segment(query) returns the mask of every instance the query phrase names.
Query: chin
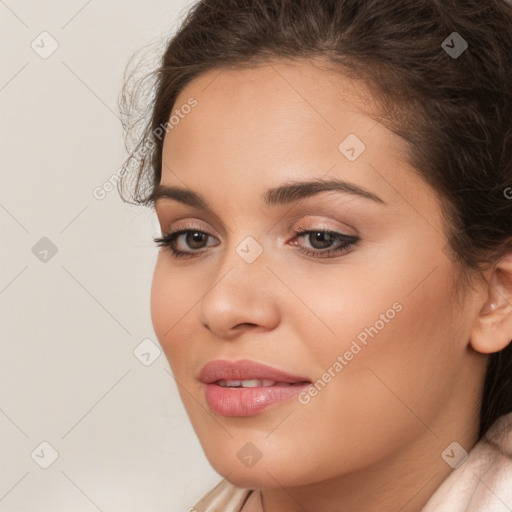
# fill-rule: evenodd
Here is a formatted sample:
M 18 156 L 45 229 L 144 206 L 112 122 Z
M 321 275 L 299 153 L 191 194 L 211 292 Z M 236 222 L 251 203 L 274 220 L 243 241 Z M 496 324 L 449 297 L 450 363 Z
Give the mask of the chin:
M 221 452 L 205 452 L 207 458 L 210 464 L 215 471 L 224 478 L 237 487 L 249 489 L 259 489 L 274 488 L 282 486 L 287 487 L 293 487 L 313 483 L 306 475 L 296 471 L 304 469 L 302 462 L 298 462 L 295 457 L 291 459 L 284 457 L 282 452 L 276 453 L 277 457 L 268 457 L 263 456 L 255 463 L 251 466 L 245 466 L 243 462 L 238 457 L 236 452 L 231 456 L 227 456 L 227 450 L 218 447 Z

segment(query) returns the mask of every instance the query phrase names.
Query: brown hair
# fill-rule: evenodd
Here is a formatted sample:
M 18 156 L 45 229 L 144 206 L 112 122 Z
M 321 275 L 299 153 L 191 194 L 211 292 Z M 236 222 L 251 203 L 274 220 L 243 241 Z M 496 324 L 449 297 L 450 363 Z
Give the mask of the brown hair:
M 145 77 L 153 81 L 154 98 L 149 103 L 149 118 L 125 163 L 125 170 L 135 166 L 136 173 L 132 185 L 132 203 L 152 205 L 152 189 L 161 179 L 163 136 L 178 95 L 191 80 L 212 69 L 251 67 L 275 59 L 322 58 L 329 68 L 363 81 L 373 91 L 381 106 L 386 125 L 408 142 L 410 162 L 417 172 L 443 199 L 449 254 L 458 264 L 463 282 L 467 283 L 487 265 L 491 265 L 512 248 L 512 200 L 507 193 L 512 183 L 512 6 L 503 0 L 335 0 L 207 0 L 194 4 L 166 46 L 158 68 Z M 512 345 L 490 357 L 481 405 L 480 437 L 499 416 L 512 410 Z M 147 107 L 135 121 L 133 115 L 143 80 L 135 85 L 127 80 L 122 93 L 120 106 L 128 135 L 148 114 Z M 465 40 L 468 46 L 461 54 L 450 53 L 450 48 L 456 48 L 455 37 L 460 51 Z

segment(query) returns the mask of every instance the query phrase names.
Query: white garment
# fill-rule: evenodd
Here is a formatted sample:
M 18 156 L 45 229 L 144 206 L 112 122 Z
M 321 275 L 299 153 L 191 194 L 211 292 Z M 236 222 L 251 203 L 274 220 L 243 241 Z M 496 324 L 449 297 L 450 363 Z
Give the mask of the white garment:
M 512 412 L 498 419 L 479 442 L 474 446 L 465 462 L 447 477 L 431 497 L 421 512 L 512 512 Z
M 252 492 L 252 490 L 237 488 L 226 480 L 223 480 L 197 503 L 189 512 L 240 512 L 243 506 Z
M 470 452 L 468 458 L 448 476 L 433 494 L 421 512 L 512 512 L 512 413 L 499 418 Z M 241 512 L 243 507 L 252 491 L 248 489 L 239 489 L 224 479 L 213 489 L 193 508 L 191 512 Z

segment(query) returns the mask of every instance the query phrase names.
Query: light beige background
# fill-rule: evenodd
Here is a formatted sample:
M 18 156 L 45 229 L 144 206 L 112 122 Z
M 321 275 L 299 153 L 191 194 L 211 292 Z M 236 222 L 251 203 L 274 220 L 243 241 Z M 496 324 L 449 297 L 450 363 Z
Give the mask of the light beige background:
M 99 201 L 91 192 L 102 185 L 118 170 L 126 155 L 117 105 L 126 64 L 131 55 L 143 45 L 170 35 L 190 1 L 180 0 L 123 1 L 117 0 L 55 0 L 48 2 L 0 0 L 0 112 L 1 148 L 0 224 L 2 228 L 0 278 L 1 345 L 0 362 L 0 512 L 165 512 L 186 511 L 220 479 L 209 466 L 185 414 L 165 357 L 156 351 L 149 307 L 151 278 L 157 250 L 151 239 L 157 234 L 154 215 L 147 209 L 124 205 L 115 189 Z M 47 241 L 39 242 L 45 236 L 58 250 L 53 256 Z M 47 55 L 57 43 L 59 48 Z

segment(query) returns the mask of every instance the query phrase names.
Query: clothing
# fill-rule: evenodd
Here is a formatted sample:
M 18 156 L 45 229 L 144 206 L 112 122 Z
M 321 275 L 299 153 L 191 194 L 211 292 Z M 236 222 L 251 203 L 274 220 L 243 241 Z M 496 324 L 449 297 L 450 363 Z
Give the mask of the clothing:
M 240 512 L 243 506 L 252 492 L 252 490 L 237 488 L 226 480 L 223 480 L 206 495 L 191 510 L 191 512 Z
M 471 449 L 468 457 L 460 466 L 453 470 L 433 494 L 421 512 L 510 512 L 512 508 L 512 412 L 498 419 L 481 440 Z M 193 512 L 240 512 L 253 490 L 237 488 L 224 479 L 213 489 L 193 508 Z
M 474 446 L 465 462 L 451 473 L 438 488 L 421 512 L 510 512 L 512 508 L 512 413 L 498 419 L 486 433 L 484 437 Z

